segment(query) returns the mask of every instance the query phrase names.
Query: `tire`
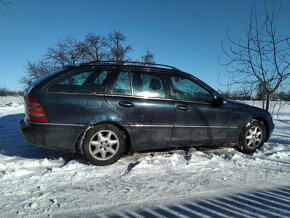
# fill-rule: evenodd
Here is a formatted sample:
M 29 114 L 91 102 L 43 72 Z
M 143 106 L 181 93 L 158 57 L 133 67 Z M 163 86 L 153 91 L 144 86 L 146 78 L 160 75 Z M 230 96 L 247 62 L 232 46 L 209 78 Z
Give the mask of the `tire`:
M 125 144 L 126 144 L 123 132 L 117 127 L 111 124 L 100 124 L 90 129 L 86 135 L 82 145 L 82 153 L 85 159 L 90 163 L 94 165 L 99 166 L 109 165 L 114 163 L 120 159 L 124 152 L 125 148 Z
M 246 124 L 246 125 L 241 133 L 238 148 L 239 150 L 244 153 L 249 154 L 254 152 L 264 144 L 266 137 L 266 132 L 265 127 L 263 123 L 257 120 L 251 120 L 250 122 Z

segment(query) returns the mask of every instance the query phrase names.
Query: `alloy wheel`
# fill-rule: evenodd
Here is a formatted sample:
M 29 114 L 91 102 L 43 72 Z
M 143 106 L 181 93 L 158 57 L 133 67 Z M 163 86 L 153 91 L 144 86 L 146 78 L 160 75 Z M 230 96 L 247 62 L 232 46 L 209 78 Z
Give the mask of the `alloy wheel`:
M 103 161 L 112 158 L 117 152 L 119 148 L 119 140 L 115 133 L 109 130 L 104 130 L 97 132 L 91 139 L 89 143 L 89 150 L 91 154 L 95 159 Z

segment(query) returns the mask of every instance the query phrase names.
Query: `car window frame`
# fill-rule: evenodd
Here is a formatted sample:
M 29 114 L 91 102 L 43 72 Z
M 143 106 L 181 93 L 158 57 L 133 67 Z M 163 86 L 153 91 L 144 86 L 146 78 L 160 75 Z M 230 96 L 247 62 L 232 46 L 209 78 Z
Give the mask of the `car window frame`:
M 126 69 L 121 68 L 118 68 L 114 70 L 116 71 L 111 75 L 110 81 L 109 79 L 105 92 L 105 95 L 108 96 L 116 96 L 123 97 L 121 96 L 128 97 L 132 97 L 132 83 L 130 73 L 129 74 L 130 83 L 131 91 L 131 95 L 125 95 L 111 94 L 111 91 L 119 76 L 121 72 L 126 71 Z
M 110 85 L 108 86 L 105 94 L 107 95 L 118 96 L 123 96 L 128 97 L 133 96 L 133 92 L 132 81 L 130 72 L 122 69 L 119 69 L 118 72 L 116 72 L 114 76 L 110 82 Z M 129 76 L 130 88 L 131 92 L 130 95 L 118 94 L 113 93 L 115 94 L 113 94 L 111 93 L 112 89 L 117 81 L 119 77 L 119 75 L 123 72 L 127 72 Z
M 147 71 L 137 70 L 131 70 L 130 73 L 131 80 L 132 94 L 133 97 L 147 99 L 168 99 L 168 95 L 166 86 L 166 82 L 164 77 L 164 73 L 158 72 Z M 157 74 L 159 75 L 154 77 L 158 77 L 156 78 L 161 79 L 162 85 L 163 83 L 164 93 L 165 94 L 164 98 L 160 97 L 146 97 L 142 96 L 134 95 L 134 88 L 132 82 L 132 73 L 136 73 L 145 74 L 153 76 Z
M 176 97 L 176 93 L 174 91 L 174 86 L 171 80 L 171 77 L 177 76 L 183 79 L 187 79 L 191 81 L 207 91 L 212 96 L 212 100 L 215 98 L 213 97 L 217 94 L 215 92 L 209 89 L 199 81 L 193 77 L 189 76 L 190 75 L 175 73 L 170 73 L 172 74 L 168 74 L 168 79 L 170 92 L 172 100 L 177 101 L 183 102 L 187 102 L 203 104 L 211 104 L 211 101 L 207 102 L 201 101 L 188 100 L 178 99 Z
M 128 97 L 145 99 L 166 100 L 170 100 L 171 96 L 170 92 L 168 88 L 168 80 L 165 76 L 166 73 L 160 70 L 161 71 L 142 70 L 134 68 L 133 69 L 127 68 L 120 68 L 114 77 L 115 78 L 112 78 L 111 82 L 106 91 L 105 95 L 110 96 Z M 134 88 L 132 82 L 132 74 L 136 72 L 137 73 L 153 75 L 157 73 L 161 78 L 164 88 L 165 93 L 165 97 L 164 98 L 156 97 L 150 97 L 138 96 L 134 95 Z M 116 94 L 112 94 L 110 93 L 121 72 L 128 72 L 129 74 L 131 89 L 131 95 L 125 95 L 121 94 L 121 95 Z
M 114 73 L 115 69 L 107 67 L 95 68 L 96 67 L 92 67 L 88 68 L 83 68 L 75 69 L 68 71 L 49 82 L 43 89 L 46 93 L 59 94 L 69 94 L 88 95 L 104 95 L 110 80 L 110 77 L 115 74 Z M 49 88 L 61 81 L 69 77 L 80 73 L 88 72 L 92 72 L 94 73 L 98 71 L 108 71 L 108 75 L 107 77 L 104 81 L 102 86 L 102 90 L 98 94 L 96 91 L 92 92 L 77 92 L 71 91 L 73 92 L 65 91 L 50 91 Z

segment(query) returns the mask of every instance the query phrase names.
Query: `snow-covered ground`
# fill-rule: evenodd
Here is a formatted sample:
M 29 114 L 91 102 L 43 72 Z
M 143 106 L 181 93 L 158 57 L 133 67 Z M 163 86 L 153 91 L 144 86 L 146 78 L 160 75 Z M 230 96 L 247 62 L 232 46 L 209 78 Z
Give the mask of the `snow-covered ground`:
M 80 156 L 67 154 L 29 145 L 23 141 L 18 130 L 18 121 L 23 115 L 24 109 L 21 97 L 0 97 L 0 217 L 38 217 L 55 216 L 59 217 L 68 216 L 105 216 L 154 217 L 231 216 L 290 216 L 290 106 L 286 106 L 279 117 L 274 119 L 276 127 L 270 140 L 258 151 L 251 155 L 245 155 L 231 148 L 213 148 L 191 149 L 189 153 L 180 150 L 171 152 L 141 153 L 123 157 L 115 165 L 100 167 L 89 165 L 82 160 Z

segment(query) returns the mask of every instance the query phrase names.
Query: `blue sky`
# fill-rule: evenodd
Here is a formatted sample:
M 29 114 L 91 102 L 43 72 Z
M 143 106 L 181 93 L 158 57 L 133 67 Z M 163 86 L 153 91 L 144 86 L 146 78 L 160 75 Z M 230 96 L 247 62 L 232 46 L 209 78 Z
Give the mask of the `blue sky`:
M 196 76 L 204 81 L 215 89 L 226 89 L 217 82 L 219 72 L 221 82 L 226 83 L 228 78 L 224 68 L 218 64 L 218 57 L 222 55 L 220 42 L 227 43 L 226 32 L 229 27 L 231 37 L 237 40 L 244 37 L 251 9 L 256 5 L 258 13 L 262 15 L 264 6 L 262 0 L 155 0 L 109 0 L 103 1 L 94 0 L 11 0 L 10 12 L 5 15 L 0 15 L 0 87 L 5 87 L 12 90 L 23 90 L 23 85 L 18 83 L 18 79 L 24 75 L 26 62 L 41 59 L 47 48 L 67 36 L 82 39 L 89 31 L 103 36 L 114 30 L 123 32 L 127 37 L 128 42 L 134 50 L 128 55 L 136 60 L 149 49 L 155 56 L 155 62 L 171 65 Z M 290 23 L 290 1 L 285 0 L 279 19 L 278 31 L 283 35 L 289 35 Z

